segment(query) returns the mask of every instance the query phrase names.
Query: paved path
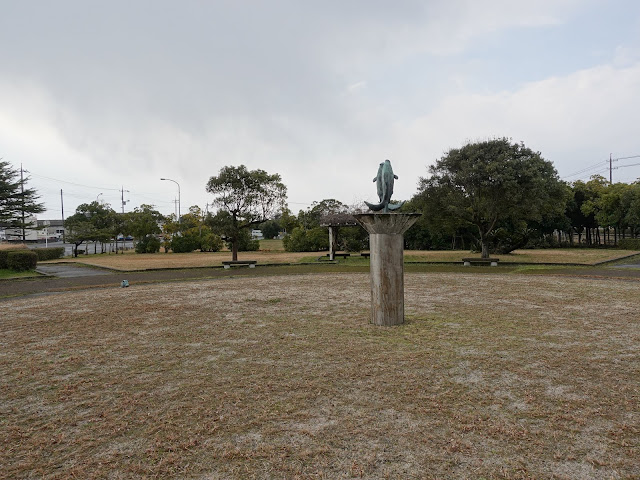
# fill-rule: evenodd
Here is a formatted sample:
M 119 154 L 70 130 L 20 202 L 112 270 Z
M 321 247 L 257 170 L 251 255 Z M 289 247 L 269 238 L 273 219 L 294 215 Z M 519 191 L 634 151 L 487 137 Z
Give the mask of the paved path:
M 119 272 L 91 267 L 49 264 L 37 267 L 44 272 L 43 267 L 52 267 L 58 270 L 49 270 L 48 275 L 42 277 L 6 280 L 0 280 L 0 300 L 18 296 L 69 291 L 73 290 L 93 288 L 121 288 L 121 282 L 126 279 L 132 287 L 142 284 L 161 282 L 197 280 L 237 276 L 252 276 L 333 272 L 369 272 L 369 266 L 349 266 L 321 264 L 316 265 L 260 266 L 254 269 L 244 268 L 236 268 L 227 270 L 220 268 L 203 268 L 177 269 L 131 272 Z M 640 281 L 640 262 L 612 267 L 570 267 L 536 271 L 532 270 L 529 274 L 607 279 L 605 278 Z M 475 267 L 471 269 L 459 265 L 460 273 L 500 273 L 509 274 L 517 267 Z M 435 273 L 439 271 L 452 272 L 451 265 L 412 265 L 405 265 L 405 272 L 430 272 Z
M 638 263 L 630 263 L 626 264 L 616 265 L 615 268 L 625 268 L 640 269 L 640 260 L 636 262 Z
M 72 278 L 92 276 L 113 274 L 112 270 L 103 269 L 90 267 L 78 264 L 63 264 L 41 264 L 36 267 L 36 272 L 61 278 Z
M 16 296 L 59 292 L 91 288 L 121 288 L 121 280 L 128 280 L 131 287 L 142 284 L 162 282 L 196 280 L 222 277 L 243 276 L 254 276 L 309 273 L 309 267 L 304 265 L 294 266 L 264 266 L 252 269 L 246 268 L 235 268 L 226 270 L 221 267 L 159 270 L 131 272 L 120 272 L 90 267 L 73 267 L 66 264 L 66 268 L 47 276 L 37 277 L 0 280 L 0 300 Z M 368 267 L 358 268 L 350 267 L 346 269 L 334 264 L 330 271 L 368 271 Z M 319 270 L 315 267 L 312 271 L 327 271 L 327 266 L 321 266 Z

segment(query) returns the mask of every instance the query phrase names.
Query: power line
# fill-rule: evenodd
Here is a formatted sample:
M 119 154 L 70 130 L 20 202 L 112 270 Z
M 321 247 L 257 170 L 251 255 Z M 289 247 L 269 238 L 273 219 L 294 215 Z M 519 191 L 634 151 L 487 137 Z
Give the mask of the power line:
M 629 159 L 640 158 L 640 155 L 633 155 L 629 156 L 612 158 L 605 160 L 584 168 L 561 178 L 566 179 L 571 177 L 580 176 L 588 173 L 592 176 L 609 171 L 610 174 L 612 170 L 629 166 L 635 166 L 639 164 L 637 164 L 612 166 L 612 163 L 621 160 L 625 160 Z
M 631 156 L 623 157 L 614 158 L 613 161 L 629 159 L 638 158 L 640 158 L 640 155 L 635 155 Z
M 114 188 L 94 186 L 85 185 L 58 179 L 37 174 L 29 172 L 32 176 L 42 178 L 49 180 L 63 183 L 80 187 L 93 189 L 104 190 L 120 191 L 120 189 Z
M 568 175 L 564 176 L 563 179 L 580 175 L 599 167 L 602 171 L 603 167 L 601 166 L 608 164 L 609 160 L 605 160 L 597 163 L 588 167 L 586 167 L 580 170 Z
M 615 169 L 629 167 L 636 166 L 640 165 L 640 163 L 633 163 L 635 164 L 622 165 L 614 167 L 613 168 Z M 635 158 L 640 158 L 640 156 L 639 156 Z

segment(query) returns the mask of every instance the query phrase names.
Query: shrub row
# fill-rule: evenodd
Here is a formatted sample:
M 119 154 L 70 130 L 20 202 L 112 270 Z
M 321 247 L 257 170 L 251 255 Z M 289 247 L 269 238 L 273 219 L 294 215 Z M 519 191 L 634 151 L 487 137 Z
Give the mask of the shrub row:
M 48 248 L 38 248 L 33 250 L 37 255 L 38 262 L 39 261 L 52 260 L 62 258 L 64 255 L 64 251 L 65 251 L 64 247 L 50 247 Z
M 0 250 L 0 269 L 6 269 L 8 268 L 7 261 L 7 257 L 10 250 Z
M 38 257 L 36 253 L 31 250 L 0 250 L 0 269 L 8 269 L 18 271 L 32 270 L 36 268 Z
M 623 238 L 625 239 L 620 239 L 618 242 L 618 248 L 622 249 L 631 250 L 640 250 L 640 238 Z

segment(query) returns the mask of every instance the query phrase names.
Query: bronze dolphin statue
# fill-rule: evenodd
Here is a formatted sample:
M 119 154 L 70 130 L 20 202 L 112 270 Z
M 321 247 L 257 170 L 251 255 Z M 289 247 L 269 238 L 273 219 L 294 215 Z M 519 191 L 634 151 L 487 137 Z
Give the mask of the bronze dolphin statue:
M 399 209 L 404 203 L 390 204 L 391 197 L 393 193 L 394 180 L 399 178 L 393 172 L 390 161 L 388 159 L 380 164 L 377 175 L 372 181 L 377 183 L 377 192 L 380 202 L 379 204 L 371 204 L 365 201 L 365 204 L 373 211 L 378 211 L 382 210 L 385 214 L 390 211 Z

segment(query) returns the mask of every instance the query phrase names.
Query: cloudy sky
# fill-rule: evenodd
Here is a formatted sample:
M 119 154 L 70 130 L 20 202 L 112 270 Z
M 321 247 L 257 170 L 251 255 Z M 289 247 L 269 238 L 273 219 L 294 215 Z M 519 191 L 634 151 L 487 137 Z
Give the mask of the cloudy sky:
M 280 174 L 288 189 L 289 207 L 295 212 L 327 197 L 349 204 L 376 199 L 373 179 L 380 161 L 389 158 L 398 177 L 395 198 L 409 198 L 415 193 L 418 179 L 444 152 L 474 140 L 506 136 L 541 152 L 566 180 L 588 179 L 594 172 L 608 176 L 608 158 L 640 156 L 640 3 L 636 0 L 340 0 L 307 1 L 295 0 L 176 0 L 44 1 L 0 0 L 0 157 L 31 172 L 31 185 L 39 190 L 48 211 L 39 218 L 60 218 L 62 189 L 66 217 L 81 203 L 101 199 L 120 212 L 122 187 L 128 211 L 142 203 L 154 204 L 164 213 L 173 213 L 178 186 L 159 178 L 172 178 L 180 184 L 182 212 L 196 204 L 202 207 L 213 199 L 205 190 L 206 181 L 226 165 L 241 165 Z M 614 161 L 613 181 L 633 182 L 640 174 L 639 157 Z

